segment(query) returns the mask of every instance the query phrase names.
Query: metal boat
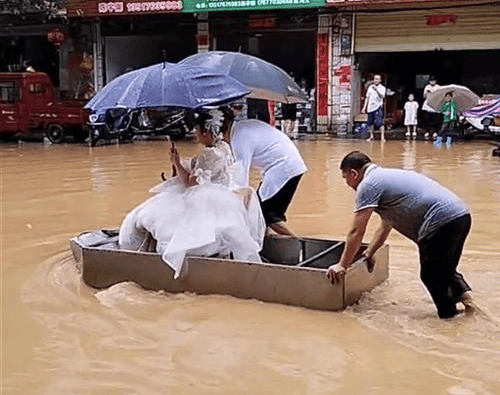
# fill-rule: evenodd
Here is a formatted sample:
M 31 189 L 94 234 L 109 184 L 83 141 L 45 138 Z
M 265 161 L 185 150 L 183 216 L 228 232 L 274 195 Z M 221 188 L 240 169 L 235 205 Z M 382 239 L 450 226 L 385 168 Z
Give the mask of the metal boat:
M 152 252 L 121 250 L 118 245 L 117 231 L 98 230 L 93 232 L 84 233 L 71 239 L 70 243 L 76 263 L 82 274 L 83 280 L 89 286 L 100 289 L 109 287 L 119 282 L 132 281 L 149 290 L 163 290 L 174 293 L 189 292 L 200 294 L 223 294 L 246 299 L 251 299 L 322 310 L 342 310 L 358 301 L 364 292 L 368 292 L 388 278 L 389 245 L 385 245 L 377 251 L 373 258 L 374 265 L 370 265 L 360 254 L 368 246 L 363 244 L 354 262 L 344 275 L 342 281 L 332 285 L 326 276 L 328 266 L 338 262 L 346 242 L 341 241 L 308 237 L 296 238 L 270 235 L 266 236 L 261 254 L 262 262 L 246 262 L 218 256 L 214 257 L 186 256 L 181 275 L 178 279 L 173 279 L 174 272 L 162 259 L 160 254 Z

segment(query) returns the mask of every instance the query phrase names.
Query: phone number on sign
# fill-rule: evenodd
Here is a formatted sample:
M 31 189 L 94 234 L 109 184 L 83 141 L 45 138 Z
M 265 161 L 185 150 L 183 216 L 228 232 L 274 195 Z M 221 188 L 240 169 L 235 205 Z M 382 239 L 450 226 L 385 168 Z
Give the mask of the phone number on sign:
M 182 10 L 183 6 L 182 1 L 178 0 L 179 1 L 172 1 L 140 2 L 128 3 L 124 6 L 124 2 L 114 2 L 98 3 L 98 9 L 99 13 L 121 13 L 125 12 L 125 8 L 126 6 L 126 12 L 136 12 L 159 11 Z

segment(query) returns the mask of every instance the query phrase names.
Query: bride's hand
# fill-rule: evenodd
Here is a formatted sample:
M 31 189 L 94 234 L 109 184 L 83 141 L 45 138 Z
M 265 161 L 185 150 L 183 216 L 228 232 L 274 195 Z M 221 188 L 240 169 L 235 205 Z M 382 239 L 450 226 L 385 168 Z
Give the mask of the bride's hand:
M 171 162 L 175 165 L 181 164 L 180 163 L 180 157 L 178 152 L 174 145 L 172 146 L 170 150 L 170 156 Z

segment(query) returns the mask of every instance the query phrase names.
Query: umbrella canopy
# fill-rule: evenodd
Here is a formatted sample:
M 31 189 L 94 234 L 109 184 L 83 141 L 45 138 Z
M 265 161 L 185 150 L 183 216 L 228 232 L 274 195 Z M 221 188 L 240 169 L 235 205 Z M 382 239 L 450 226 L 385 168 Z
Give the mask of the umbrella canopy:
M 430 94 L 427 98 L 427 103 L 433 108 L 439 111 L 445 102 L 445 95 L 449 92 L 453 92 L 453 99 L 457 104 L 458 112 L 462 113 L 470 109 L 475 106 L 479 103 L 479 96 L 478 96 L 468 88 L 464 86 L 451 84 L 449 85 L 441 86 Z
M 288 103 L 298 103 L 307 101 L 308 97 L 291 77 L 285 71 L 278 67 L 259 58 L 249 55 L 236 52 L 213 51 L 193 55 L 181 61 L 177 64 L 184 65 L 201 66 L 213 69 L 235 78 L 248 87 L 251 91 L 249 98 L 263 99 Z
M 228 75 L 209 69 L 197 66 L 181 65 L 166 63 L 161 63 L 129 72 L 118 77 L 109 83 L 88 102 L 85 107 L 97 111 L 102 109 L 119 107 L 136 108 L 164 107 L 169 106 L 195 109 L 204 106 L 218 105 L 238 99 L 251 92 L 243 84 Z

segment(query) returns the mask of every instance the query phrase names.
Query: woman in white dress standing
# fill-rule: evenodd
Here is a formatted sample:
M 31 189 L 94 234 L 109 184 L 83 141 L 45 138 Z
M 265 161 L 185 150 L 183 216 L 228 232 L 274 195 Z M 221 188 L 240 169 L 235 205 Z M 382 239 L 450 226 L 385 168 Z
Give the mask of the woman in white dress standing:
M 406 137 L 408 138 L 412 137 L 416 140 L 417 134 L 417 114 L 419 106 L 418 102 L 414 100 L 414 94 L 409 94 L 408 100 L 404 106 L 405 115 L 404 124 L 406 127 Z
M 175 279 L 180 275 L 185 254 L 208 256 L 216 254 L 228 255 L 232 253 L 235 259 L 247 261 L 260 261 L 259 251 L 261 250 L 265 233 L 265 222 L 255 192 L 248 187 L 242 187 L 238 175 L 238 166 L 235 162 L 230 147 L 219 135 L 223 120 L 223 114 L 218 108 L 198 114 L 195 128 L 199 142 L 205 146 L 204 150 L 188 163 L 181 160 L 176 148 L 172 145 L 170 156 L 177 175 L 150 189 L 155 195 L 131 211 L 124 220 L 120 229 L 119 238 L 120 249 L 141 250 L 151 237 L 156 241 L 156 251 L 162 254 L 162 258 L 174 271 Z

